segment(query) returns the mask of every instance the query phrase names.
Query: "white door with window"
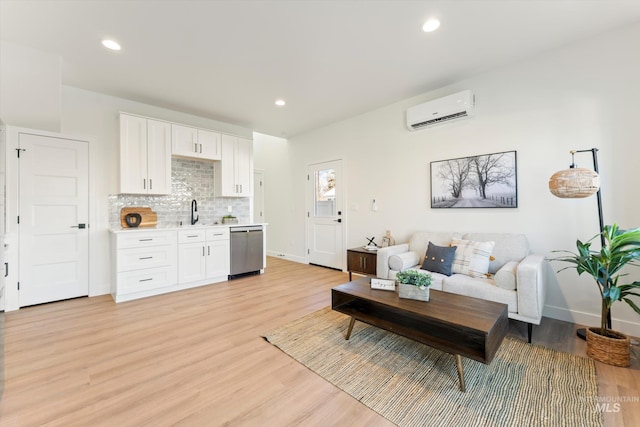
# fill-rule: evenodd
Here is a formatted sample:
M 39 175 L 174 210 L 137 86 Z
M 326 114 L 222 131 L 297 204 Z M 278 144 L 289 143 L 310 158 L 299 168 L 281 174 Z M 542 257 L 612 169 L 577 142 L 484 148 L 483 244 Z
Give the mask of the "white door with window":
M 57 137 L 20 133 L 19 138 L 19 265 L 20 307 L 88 295 L 88 142 Z
M 343 217 L 342 160 L 336 160 L 328 162 L 309 165 L 308 170 L 308 191 L 310 203 L 307 213 L 308 249 L 308 257 L 309 263 L 342 270 L 345 256 L 343 230 Z

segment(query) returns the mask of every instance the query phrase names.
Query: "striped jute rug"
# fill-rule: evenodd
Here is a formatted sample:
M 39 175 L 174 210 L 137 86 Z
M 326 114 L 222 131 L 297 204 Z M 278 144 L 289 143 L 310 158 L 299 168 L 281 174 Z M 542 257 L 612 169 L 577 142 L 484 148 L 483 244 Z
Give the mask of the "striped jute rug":
M 459 390 L 454 356 L 357 321 L 349 342 L 344 339 L 350 318 L 327 307 L 281 327 L 265 336 L 268 341 L 307 367 L 397 425 L 410 426 L 602 426 L 602 418 L 597 409 L 597 389 L 595 364 L 589 359 L 506 338 L 493 361 L 489 365 L 463 358 L 467 390 L 465 394 Z

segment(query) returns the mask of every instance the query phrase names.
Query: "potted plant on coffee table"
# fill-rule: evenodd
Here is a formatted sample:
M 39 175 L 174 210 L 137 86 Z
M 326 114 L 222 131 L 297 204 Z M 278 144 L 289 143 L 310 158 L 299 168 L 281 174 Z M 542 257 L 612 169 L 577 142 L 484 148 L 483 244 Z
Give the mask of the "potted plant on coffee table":
M 431 274 L 414 270 L 404 270 L 406 271 L 401 271 L 396 274 L 396 281 L 398 282 L 399 296 L 400 298 L 420 300 L 423 301 L 429 301 L 429 287 L 432 282 L 432 278 Z
M 612 304 L 616 301 L 623 300 L 636 312 L 640 315 L 640 308 L 630 297 L 640 297 L 640 281 L 630 281 L 624 284 L 620 279 L 628 275 L 620 271 L 626 266 L 640 266 L 638 262 L 640 258 L 640 228 L 621 230 L 615 225 L 605 226 L 602 233 L 605 239 L 605 245 L 598 251 L 590 249 L 592 241 L 601 234 L 598 234 L 586 242 L 576 241 L 577 253 L 566 251 L 554 251 L 570 254 L 552 259 L 573 264 L 560 270 L 575 268 L 579 275 L 586 273 L 592 276 L 598 287 L 601 297 L 601 324 L 599 328 L 592 327 L 587 329 L 587 354 L 594 359 L 609 364 L 617 366 L 629 366 L 630 340 L 626 335 L 610 329 L 607 321 Z

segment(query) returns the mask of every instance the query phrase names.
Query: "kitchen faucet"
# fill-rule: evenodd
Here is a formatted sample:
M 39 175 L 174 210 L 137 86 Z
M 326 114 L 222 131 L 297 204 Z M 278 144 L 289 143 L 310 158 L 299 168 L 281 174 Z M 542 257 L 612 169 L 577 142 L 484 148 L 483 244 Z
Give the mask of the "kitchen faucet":
M 191 225 L 193 225 L 198 221 L 197 204 L 196 200 L 194 198 L 191 203 Z

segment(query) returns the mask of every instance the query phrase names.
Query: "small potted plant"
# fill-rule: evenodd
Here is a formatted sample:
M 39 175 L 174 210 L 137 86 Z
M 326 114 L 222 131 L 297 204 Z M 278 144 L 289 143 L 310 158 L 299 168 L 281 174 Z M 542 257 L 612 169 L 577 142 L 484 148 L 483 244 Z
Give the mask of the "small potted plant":
M 592 327 L 587 329 L 587 355 L 596 360 L 616 366 L 628 366 L 630 361 L 630 340 L 626 335 L 610 329 L 607 319 L 613 302 L 623 300 L 636 312 L 640 315 L 640 308 L 630 297 L 640 297 L 640 281 L 630 281 L 625 284 L 621 283 L 620 279 L 628 274 L 619 272 L 626 266 L 640 266 L 638 262 L 640 258 L 640 228 L 621 230 L 615 225 L 605 226 L 602 234 L 605 239 L 605 245 L 599 250 L 590 250 L 591 243 L 600 233 L 584 243 L 577 239 L 577 253 L 566 251 L 555 251 L 569 254 L 553 260 L 574 264 L 560 270 L 575 268 L 579 275 L 586 273 L 592 276 L 598 288 L 601 298 L 601 323 L 599 328 Z
M 429 301 L 429 287 L 432 282 L 432 278 L 431 274 L 414 270 L 404 270 L 406 271 L 401 271 L 396 274 L 396 280 L 398 284 L 399 294 L 399 298 L 411 299 L 423 301 Z
M 237 224 L 238 222 L 237 218 L 235 216 L 231 215 L 225 215 L 224 217 L 223 215 L 222 222 L 224 224 Z

